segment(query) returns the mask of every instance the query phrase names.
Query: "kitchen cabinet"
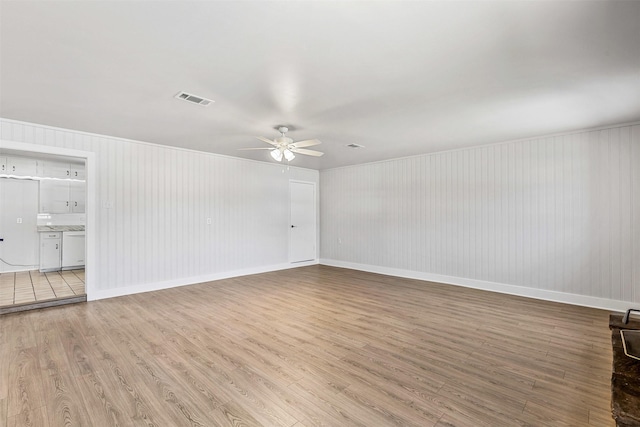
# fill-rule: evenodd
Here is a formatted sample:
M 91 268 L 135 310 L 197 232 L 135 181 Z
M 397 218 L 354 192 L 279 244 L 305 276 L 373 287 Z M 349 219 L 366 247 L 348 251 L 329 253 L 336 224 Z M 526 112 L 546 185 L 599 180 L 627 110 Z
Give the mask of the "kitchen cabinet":
M 85 168 L 83 164 L 72 164 L 64 162 L 50 161 L 38 161 L 38 176 L 48 178 L 73 179 L 84 180 L 86 175 L 85 172 Z
M 86 190 L 84 182 L 52 180 L 40 180 L 40 198 L 39 213 L 46 213 L 55 214 L 62 213 L 84 213 L 86 202 Z
M 73 179 L 77 179 L 84 180 L 86 176 L 86 171 L 84 165 L 80 165 L 72 164 L 70 166 L 70 177 Z
M 69 191 L 70 213 L 85 213 L 86 197 L 86 189 L 85 182 L 69 182 Z
M 40 196 L 39 213 L 50 213 L 54 214 L 59 213 L 70 213 L 69 200 L 69 182 L 65 181 L 51 180 L 40 180 Z
M 61 232 L 49 232 L 47 233 L 40 233 L 40 271 L 53 271 L 60 270 L 61 266 L 61 255 L 62 251 L 61 244 Z
M 40 161 L 38 164 L 38 174 L 42 179 L 40 181 L 40 195 L 39 199 L 40 203 L 39 212 L 42 213 L 59 214 L 70 213 L 84 213 L 86 202 L 85 169 L 84 164 L 78 164 L 55 161 Z
M 22 176 L 37 176 L 37 161 L 34 159 L 18 157 L 2 157 L 0 160 L 0 173 L 11 175 Z
M 41 177 L 58 178 L 68 178 L 70 172 L 68 163 L 64 163 L 49 161 L 39 161 L 38 175 Z

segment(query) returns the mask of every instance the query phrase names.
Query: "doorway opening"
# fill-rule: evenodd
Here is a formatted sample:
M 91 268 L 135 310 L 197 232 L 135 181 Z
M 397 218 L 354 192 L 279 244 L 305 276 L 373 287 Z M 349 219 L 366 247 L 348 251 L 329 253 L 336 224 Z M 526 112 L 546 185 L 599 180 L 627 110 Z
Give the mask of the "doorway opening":
M 85 301 L 91 289 L 91 279 L 89 275 L 93 252 L 91 227 L 93 222 L 92 209 L 92 182 L 87 176 L 93 161 L 93 153 L 0 140 L 0 314 Z

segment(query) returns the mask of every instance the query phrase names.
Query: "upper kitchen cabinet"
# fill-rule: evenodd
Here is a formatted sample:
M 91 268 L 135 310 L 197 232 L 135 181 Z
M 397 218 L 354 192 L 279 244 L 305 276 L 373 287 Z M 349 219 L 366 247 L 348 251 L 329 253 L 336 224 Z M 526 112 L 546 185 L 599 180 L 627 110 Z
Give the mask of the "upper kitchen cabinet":
M 36 176 L 37 172 L 37 162 L 35 159 L 19 157 L 0 157 L 0 173 L 9 175 L 24 176 Z
M 84 180 L 86 176 L 85 168 L 84 165 L 71 164 L 70 167 L 70 174 L 72 179 L 75 179 Z
M 69 181 L 54 180 L 41 180 L 40 182 L 39 213 L 46 213 L 54 214 L 63 213 L 70 213 L 70 200 Z
M 69 182 L 69 189 L 70 211 L 72 213 L 85 213 L 86 197 L 86 189 L 85 182 Z
M 38 175 L 41 177 L 40 182 L 40 198 L 39 213 L 59 214 L 64 213 L 85 213 L 86 196 L 85 175 L 85 169 L 84 164 L 62 162 L 45 160 L 37 162 L 39 166 Z
M 74 179 L 85 180 L 85 169 L 83 164 L 76 164 L 64 163 L 53 161 L 39 161 L 38 175 L 42 177 Z
M 69 213 L 85 213 L 86 195 L 85 182 L 72 182 L 61 180 L 51 180 L 47 179 L 40 181 L 40 195 L 39 212 L 52 214 Z

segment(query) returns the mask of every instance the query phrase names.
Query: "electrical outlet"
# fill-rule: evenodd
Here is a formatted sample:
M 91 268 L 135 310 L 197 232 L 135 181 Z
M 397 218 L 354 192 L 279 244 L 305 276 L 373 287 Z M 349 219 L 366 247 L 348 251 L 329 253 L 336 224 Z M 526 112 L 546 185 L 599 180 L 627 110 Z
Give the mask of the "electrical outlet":
M 207 218 L 206 221 L 207 225 L 211 225 L 212 224 L 212 220 L 211 218 Z
M 17 218 L 17 222 L 18 224 L 22 224 L 23 220 L 22 218 Z
M 342 239 L 340 238 L 338 238 L 338 243 L 341 244 L 342 244 Z

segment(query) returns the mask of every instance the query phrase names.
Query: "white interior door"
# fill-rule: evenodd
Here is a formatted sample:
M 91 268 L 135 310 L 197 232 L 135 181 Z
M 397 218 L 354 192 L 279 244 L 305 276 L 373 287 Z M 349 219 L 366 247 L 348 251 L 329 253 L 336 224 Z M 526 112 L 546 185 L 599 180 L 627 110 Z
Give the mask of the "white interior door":
M 37 229 L 38 197 L 38 181 L 0 178 L 0 238 L 4 239 L 0 243 L 0 272 L 35 270 L 39 264 L 39 246 Z
M 290 181 L 290 261 L 295 262 L 310 261 L 316 259 L 316 244 L 317 240 L 316 213 L 316 188 L 315 183 Z

